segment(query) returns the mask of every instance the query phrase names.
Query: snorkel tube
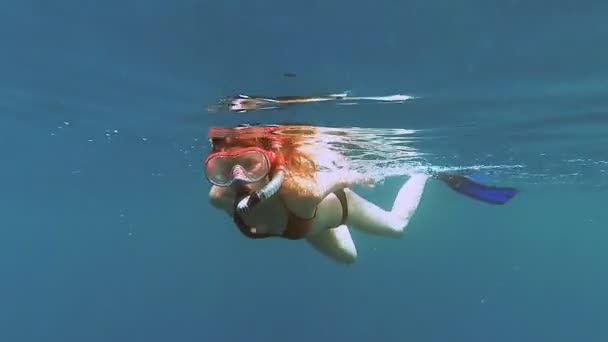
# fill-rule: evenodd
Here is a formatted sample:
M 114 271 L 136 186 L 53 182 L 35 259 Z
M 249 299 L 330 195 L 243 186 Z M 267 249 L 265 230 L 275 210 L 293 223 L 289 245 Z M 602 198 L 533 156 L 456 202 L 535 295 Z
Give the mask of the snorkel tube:
M 281 166 L 273 173 L 271 178 L 268 184 L 266 184 L 263 188 L 248 195 L 241 199 L 236 205 L 236 212 L 240 214 L 248 212 L 251 208 L 268 199 L 275 195 L 280 189 L 284 181 L 285 177 L 285 171 Z
M 283 155 L 275 152 L 275 156 L 274 165 L 272 167 L 269 181 L 263 188 L 248 195 L 237 201 L 235 211 L 240 214 L 246 213 L 253 207 L 275 195 L 280 189 L 284 181 L 286 176 L 285 161 Z M 272 150 L 276 151 L 280 149 L 281 143 L 275 140 L 272 144 Z

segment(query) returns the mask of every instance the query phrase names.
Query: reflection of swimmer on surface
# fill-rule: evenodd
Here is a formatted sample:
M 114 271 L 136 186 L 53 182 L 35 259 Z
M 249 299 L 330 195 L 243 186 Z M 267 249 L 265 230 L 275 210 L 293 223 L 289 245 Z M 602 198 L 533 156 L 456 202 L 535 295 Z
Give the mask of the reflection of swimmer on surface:
M 273 109 L 282 109 L 287 106 L 296 104 L 324 102 L 331 101 L 373 101 L 401 103 L 414 97 L 406 95 L 375 96 L 367 97 L 352 97 L 345 93 L 339 94 L 332 94 L 320 96 L 288 96 L 268 97 L 244 95 L 239 95 L 223 99 L 220 102 L 219 107 L 224 110 L 241 113 L 258 110 Z M 208 111 L 213 111 L 214 107 L 209 107 Z
M 304 240 L 321 253 L 340 263 L 349 264 L 356 260 L 357 251 L 348 228 L 353 228 L 367 233 L 389 237 L 401 237 L 419 205 L 427 181 L 431 176 L 424 174 L 412 174 L 399 190 L 390 210 L 385 210 L 357 194 L 352 188 L 356 185 L 373 186 L 374 180 L 355 171 L 339 169 L 322 172 L 318 170 L 316 161 L 329 151 L 314 148 L 307 152 L 302 147 L 303 135 L 315 135 L 315 126 L 297 126 L 298 134 L 280 135 L 281 126 L 245 127 L 227 130 L 211 129 L 209 134 L 212 150 L 206 158 L 205 167 L 207 179 L 212 185 L 209 195 L 210 204 L 230 215 L 243 235 L 252 239 L 278 237 L 293 240 Z M 517 193 L 513 188 L 497 188 L 475 183 L 463 176 L 448 174 L 431 175 L 444 182 L 457 191 L 476 199 L 495 204 L 504 204 Z

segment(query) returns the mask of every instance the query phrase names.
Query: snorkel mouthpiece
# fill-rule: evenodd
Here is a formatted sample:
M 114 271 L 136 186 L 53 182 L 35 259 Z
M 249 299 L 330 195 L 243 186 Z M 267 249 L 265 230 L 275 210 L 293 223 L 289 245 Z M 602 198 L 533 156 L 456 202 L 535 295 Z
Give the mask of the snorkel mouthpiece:
M 278 168 L 267 185 L 263 188 L 245 197 L 239 201 L 236 207 L 236 211 L 240 214 L 248 212 L 250 209 L 261 202 L 266 200 L 276 194 L 280 188 L 285 178 L 285 172 L 282 168 Z

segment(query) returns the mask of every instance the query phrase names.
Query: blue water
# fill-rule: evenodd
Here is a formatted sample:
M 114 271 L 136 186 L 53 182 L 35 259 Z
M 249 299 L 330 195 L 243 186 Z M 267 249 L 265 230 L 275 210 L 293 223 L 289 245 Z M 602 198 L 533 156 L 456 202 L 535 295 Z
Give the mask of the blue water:
M 104 1 L 6 1 L 0 15 L 0 150 L 2 154 L 0 209 L 0 341 L 467 341 L 607 341 L 606 263 L 608 179 L 608 27 L 606 2 L 492 1 L 302 1 Z M 415 145 L 434 164 L 445 166 L 509 164 L 523 167 L 481 177 L 523 189 L 521 195 L 505 207 L 491 207 L 465 198 L 432 181 L 405 237 L 399 241 L 353 233 L 360 259 L 351 267 L 339 266 L 315 253 L 307 245 L 282 241 L 253 242 L 240 236 L 226 216 L 210 208 L 201 164 L 207 150 L 206 133 L 210 126 L 228 126 L 245 121 L 273 123 L 286 120 L 331 127 L 407 128 L 424 131 Z M 308 106 L 285 112 L 250 113 L 245 116 L 211 115 L 204 110 L 218 98 L 236 93 L 287 95 L 345 91 L 360 95 L 410 94 L 421 98 L 398 106 Z M 361 193 L 383 207 L 389 206 L 402 179 L 391 179 L 379 188 Z M 293 80 L 281 76 L 286 71 L 298 74 Z

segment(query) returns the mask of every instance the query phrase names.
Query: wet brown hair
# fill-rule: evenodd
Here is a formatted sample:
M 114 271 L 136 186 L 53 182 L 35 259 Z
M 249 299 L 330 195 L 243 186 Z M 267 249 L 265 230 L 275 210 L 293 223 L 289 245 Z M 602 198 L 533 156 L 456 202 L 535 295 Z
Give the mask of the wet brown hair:
M 281 193 L 309 194 L 312 190 L 311 185 L 316 179 L 316 174 L 317 166 L 315 161 L 310 155 L 299 148 L 304 141 L 304 135 L 314 132 L 313 127 L 308 127 L 298 126 L 294 131 L 284 135 L 280 134 L 276 135 L 266 131 L 262 133 L 253 134 L 249 134 L 242 132 L 235 134 L 236 130 L 232 130 L 233 134 L 223 137 L 217 137 L 211 138 L 212 152 L 237 147 L 256 147 L 275 152 L 277 159 L 283 159 L 286 172 L 286 177 L 281 189 Z

